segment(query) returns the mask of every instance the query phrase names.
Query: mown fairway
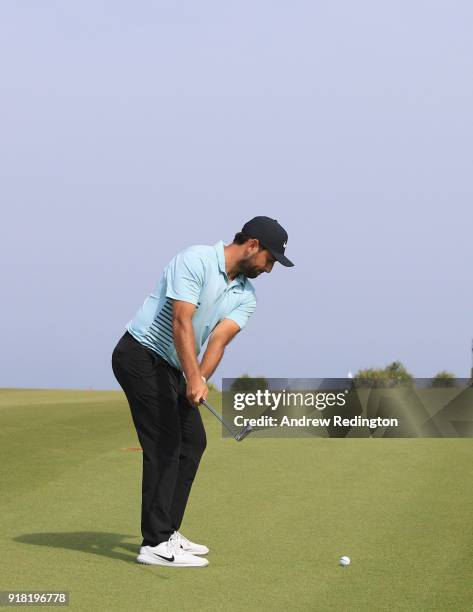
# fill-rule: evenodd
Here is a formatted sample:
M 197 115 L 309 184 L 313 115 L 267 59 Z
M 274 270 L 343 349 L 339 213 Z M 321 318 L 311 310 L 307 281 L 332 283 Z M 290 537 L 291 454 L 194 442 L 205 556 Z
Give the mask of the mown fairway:
M 208 436 L 208 446 L 197 477 L 182 530 L 185 535 L 210 547 L 209 567 L 202 569 L 177 569 L 140 566 L 134 562 L 140 541 L 141 452 L 122 450 L 139 446 L 124 394 L 117 392 L 22 390 L 0 390 L 1 455 L 0 540 L 1 551 L 0 590 L 69 590 L 72 610 L 166 610 L 170 611 L 297 610 L 349 611 L 366 610 L 471 610 L 473 606 L 473 439 L 260 439 L 251 436 L 240 444 L 222 437 L 218 423 L 202 408 Z M 338 557 L 346 553 L 353 561 L 349 568 L 338 567 Z M 218 406 L 218 396 L 209 398 Z

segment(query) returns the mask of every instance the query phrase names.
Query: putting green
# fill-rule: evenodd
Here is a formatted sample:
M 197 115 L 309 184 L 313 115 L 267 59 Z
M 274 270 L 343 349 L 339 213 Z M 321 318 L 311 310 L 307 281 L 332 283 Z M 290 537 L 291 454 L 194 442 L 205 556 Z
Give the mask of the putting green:
M 473 524 L 470 516 L 473 499 L 473 439 L 258 439 L 251 436 L 239 444 L 231 439 L 222 439 L 218 422 L 202 407 L 209 442 L 191 496 L 182 530 L 186 536 L 211 547 L 207 569 L 179 569 L 142 566 L 134 562 L 140 542 L 141 452 L 125 449 L 139 446 L 126 401 L 121 392 L 2 389 L 0 395 L 2 493 L 0 499 L 1 547 L 0 590 L 67 590 L 70 594 L 70 609 L 92 611 L 161 609 L 183 611 L 283 610 L 358 611 L 387 610 L 472 610 Z M 349 555 L 353 563 L 346 569 L 337 565 L 340 555 Z M 218 406 L 218 396 L 209 398 Z

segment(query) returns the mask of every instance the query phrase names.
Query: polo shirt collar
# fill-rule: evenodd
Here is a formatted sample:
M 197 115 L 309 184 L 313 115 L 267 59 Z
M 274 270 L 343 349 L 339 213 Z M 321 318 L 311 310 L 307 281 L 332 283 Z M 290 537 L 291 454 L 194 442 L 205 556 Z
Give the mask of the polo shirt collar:
M 228 283 L 228 279 L 226 271 L 225 263 L 224 246 L 224 242 L 220 239 L 214 246 L 216 252 L 219 269 L 224 275 Z M 235 284 L 237 283 L 244 287 L 246 281 L 246 277 L 242 274 L 239 274 L 230 284 Z

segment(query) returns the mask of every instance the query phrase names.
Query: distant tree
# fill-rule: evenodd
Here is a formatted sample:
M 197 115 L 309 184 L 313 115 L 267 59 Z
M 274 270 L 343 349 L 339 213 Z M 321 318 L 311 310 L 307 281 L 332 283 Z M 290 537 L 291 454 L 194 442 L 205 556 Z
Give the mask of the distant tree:
M 251 377 L 247 374 L 244 374 L 234 380 L 230 388 L 231 392 L 248 392 L 267 389 L 268 387 L 268 380 L 264 377 Z
M 444 370 L 437 373 L 432 379 L 431 383 L 431 387 L 437 388 L 446 387 L 454 387 L 456 383 L 456 379 L 455 374 Z
M 354 386 L 359 388 L 363 387 L 374 388 L 382 388 L 388 386 L 388 382 L 386 373 L 384 369 L 376 368 L 369 368 L 360 370 L 355 374 L 353 378 L 353 382 Z
M 413 377 L 407 370 L 401 362 L 395 361 L 388 365 L 385 369 L 392 386 L 397 386 L 408 385 L 412 384 Z
M 409 385 L 413 382 L 413 377 L 406 369 L 401 362 L 395 361 L 384 368 L 370 368 L 358 371 L 353 378 L 354 385 L 359 388 L 361 387 L 376 388 L 390 388 Z

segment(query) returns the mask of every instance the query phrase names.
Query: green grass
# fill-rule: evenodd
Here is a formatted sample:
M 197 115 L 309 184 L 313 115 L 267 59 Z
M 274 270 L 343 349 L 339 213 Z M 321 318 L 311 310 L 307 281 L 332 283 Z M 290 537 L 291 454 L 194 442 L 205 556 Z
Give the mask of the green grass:
M 202 569 L 172 569 L 137 565 L 135 559 L 140 542 L 141 453 L 122 449 L 139 446 L 125 397 L 118 392 L 28 390 L 0 389 L 0 437 L 2 485 L 0 501 L 1 545 L 0 590 L 69 590 L 73 610 L 128 610 L 160 609 L 184 611 L 283 610 L 359 611 L 386 610 L 472 610 L 473 528 L 471 513 L 473 498 L 473 448 L 472 439 L 260 439 L 250 437 L 240 444 L 221 436 L 218 423 L 203 409 L 209 443 L 195 482 L 182 530 L 185 535 L 210 546 L 209 567 Z M 342 553 L 351 556 L 352 564 L 346 569 L 337 565 Z

